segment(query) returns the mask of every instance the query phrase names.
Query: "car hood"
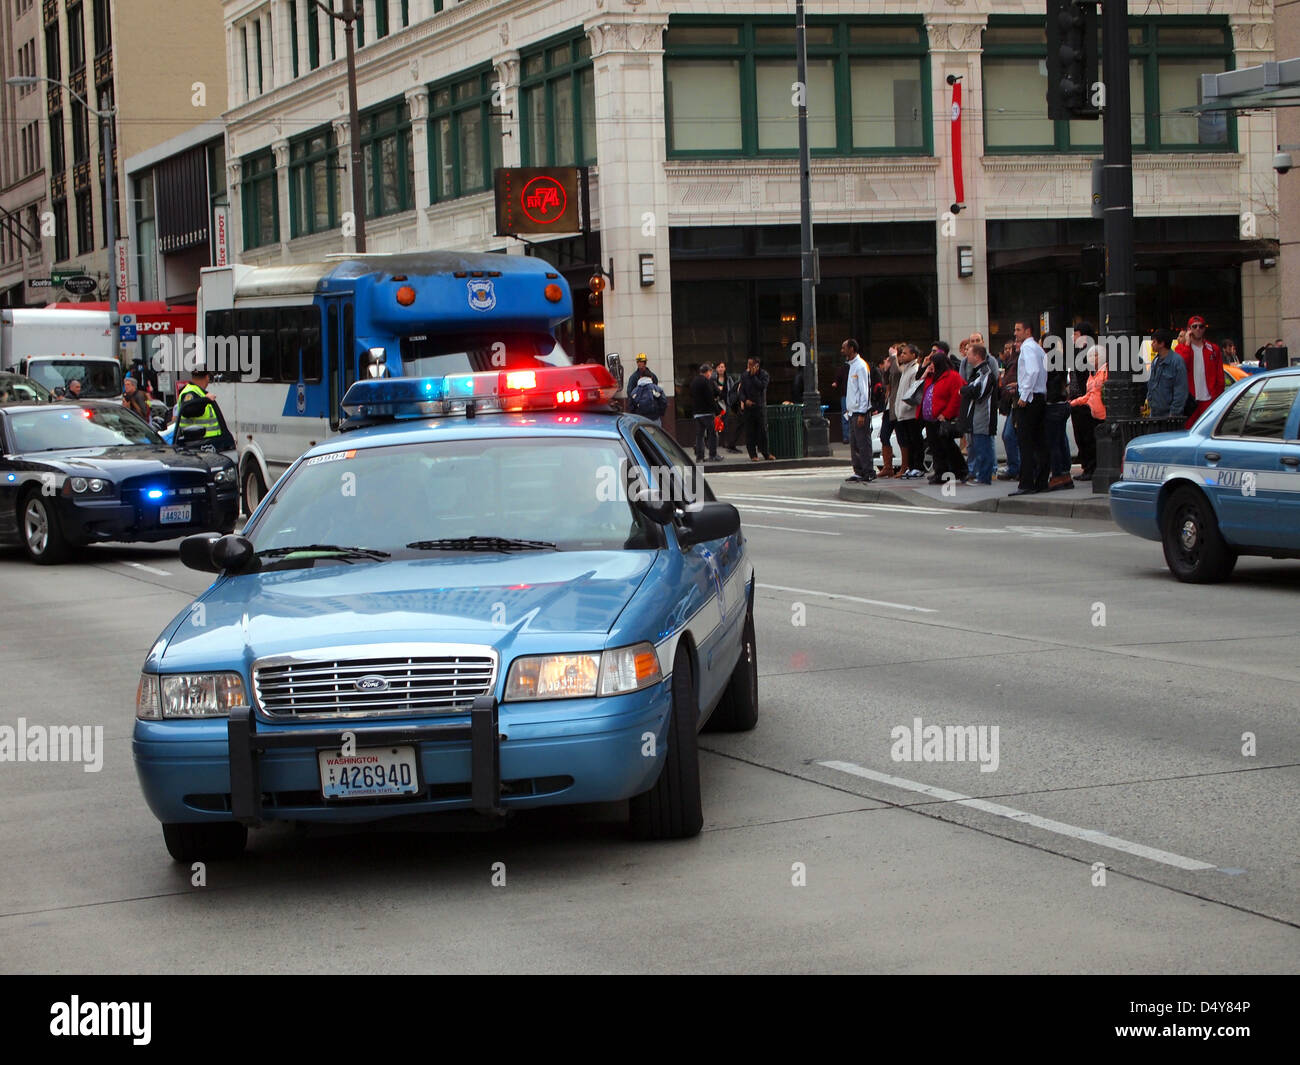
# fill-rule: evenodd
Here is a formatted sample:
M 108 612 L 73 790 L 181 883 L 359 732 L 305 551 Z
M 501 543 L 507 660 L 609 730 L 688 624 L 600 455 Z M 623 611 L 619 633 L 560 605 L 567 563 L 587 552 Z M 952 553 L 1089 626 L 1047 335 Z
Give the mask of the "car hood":
M 526 647 L 529 651 L 600 649 L 612 626 L 646 576 L 658 552 L 651 551 L 535 552 L 507 555 L 455 555 L 378 563 L 320 564 L 313 568 L 264 572 L 222 579 L 177 617 L 150 654 L 145 670 L 246 669 L 263 656 L 328 647 L 418 642 L 491 644 L 506 657 L 513 648 Z
M 161 469 L 191 469 L 206 472 L 226 464 L 227 460 L 217 454 L 180 452 L 169 448 L 134 445 L 67 449 L 55 451 L 26 453 L 18 457 L 26 461 L 60 469 L 66 472 L 93 475 L 97 474 L 118 480 L 157 472 Z

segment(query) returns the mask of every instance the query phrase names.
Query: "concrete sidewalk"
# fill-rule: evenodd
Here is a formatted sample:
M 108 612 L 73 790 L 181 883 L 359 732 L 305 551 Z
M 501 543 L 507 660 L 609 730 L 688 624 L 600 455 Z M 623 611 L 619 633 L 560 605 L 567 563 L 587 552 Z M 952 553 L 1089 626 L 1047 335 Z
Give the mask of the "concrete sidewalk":
M 1026 496 L 1009 497 L 1018 487 L 1015 482 L 994 481 L 991 486 L 966 486 L 955 482 L 947 485 L 930 485 L 925 478 L 906 480 L 878 478 L 870 483 L 841 483 L 838 494 L 841 499 L 853 502 L 898 504 L 920 506 L 938 506 L 962 510 L 1111 520 L 1108 494 L 1093 494 L 1091 482 L 1075 482 L 1072 488 Z

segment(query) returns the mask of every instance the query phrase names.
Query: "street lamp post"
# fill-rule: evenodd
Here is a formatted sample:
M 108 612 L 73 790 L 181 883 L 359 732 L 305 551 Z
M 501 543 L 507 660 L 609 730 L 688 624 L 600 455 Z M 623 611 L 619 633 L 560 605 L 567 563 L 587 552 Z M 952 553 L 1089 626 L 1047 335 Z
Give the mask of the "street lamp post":
M 332 19 L 340 21 L 344 28 L 349 106 L 349 124 L 352 200 L 355 219 L 355 251 L 359 254 L 366 253 L 366 216 L 363 185 L 363 166 L 360 139 L 354 40 L 355 24 L 359 16 L 354 0 L 343 0 L 343 8 L 339 13 L 321 0 L 315 0 L 316 5 Z
M 6 80 L 6 84 L 12 87 L 25 87 L 44 82 L 63 88 L 91 114 L 101 120 L 101 146 L 104 152 L 104 201 L 106 248 L 108 267 L 110 329 L 114 351 L 120 361 L 121 351 L 119 325 L 115 246 L 116 241 L 115 222 L 114 175 L 114 120 L 117 110 L 111 107 L 102 111 L 91 106 L 85 98 L 64 83 L 44 76 L 15 76 Z

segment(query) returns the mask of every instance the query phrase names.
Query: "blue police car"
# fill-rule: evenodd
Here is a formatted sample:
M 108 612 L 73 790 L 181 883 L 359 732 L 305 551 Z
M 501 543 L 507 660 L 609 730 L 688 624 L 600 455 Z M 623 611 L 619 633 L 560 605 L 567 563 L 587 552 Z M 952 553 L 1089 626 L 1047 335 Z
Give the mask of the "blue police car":
M 1188 431 L 1139 437 L 1125 450 L 1122 479 L 1110 488 L 1110 506 L 1115 521 L 1128 532 L 1163 544 L 1167 565 L 1177 579 L 1198 584 L 1220 581 L 1229 577 L 1240 554 L 1300 559 L 1300 370 L 1285 370 L 1243 378 L 1218 397 Z
M 180 551 L 187 566 L 220 574 L 214 584 L 166 627 L 147 656 L 139 683 L 133 749 L 139 781 L 174 859 L 234 857 L 246 845 L 247 827 L 270 821 L 360 822 L 462 808 L 497 816 L 522 807 L 630 800 L 630 828 L 639 839 L 695 836 L 702 824 L 697 738 L 699 729 L 750 730 L 757 721 L 757 675 L 753 613 L 754 574 L 735 507 L 717 501 L 683 450 L 657 425 L 617 410 L 615 380 L 603 366 L 578 366 L 357 382 L 344 398 L 348 432 L 304 454 L 285 474 L 238 535 L 190 537 Z

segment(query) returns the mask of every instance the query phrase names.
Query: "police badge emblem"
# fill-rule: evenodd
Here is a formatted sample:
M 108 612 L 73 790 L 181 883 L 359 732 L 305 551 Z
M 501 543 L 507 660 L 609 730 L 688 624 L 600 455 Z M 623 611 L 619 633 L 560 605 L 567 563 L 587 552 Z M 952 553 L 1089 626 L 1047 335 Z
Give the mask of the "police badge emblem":
M 494 284 L 492 280 L 475 279 L 468 282 L 468 301 L 471 308 L 478 311 L 489 311 L 496 306 L 496 298 L 494 288 Z

